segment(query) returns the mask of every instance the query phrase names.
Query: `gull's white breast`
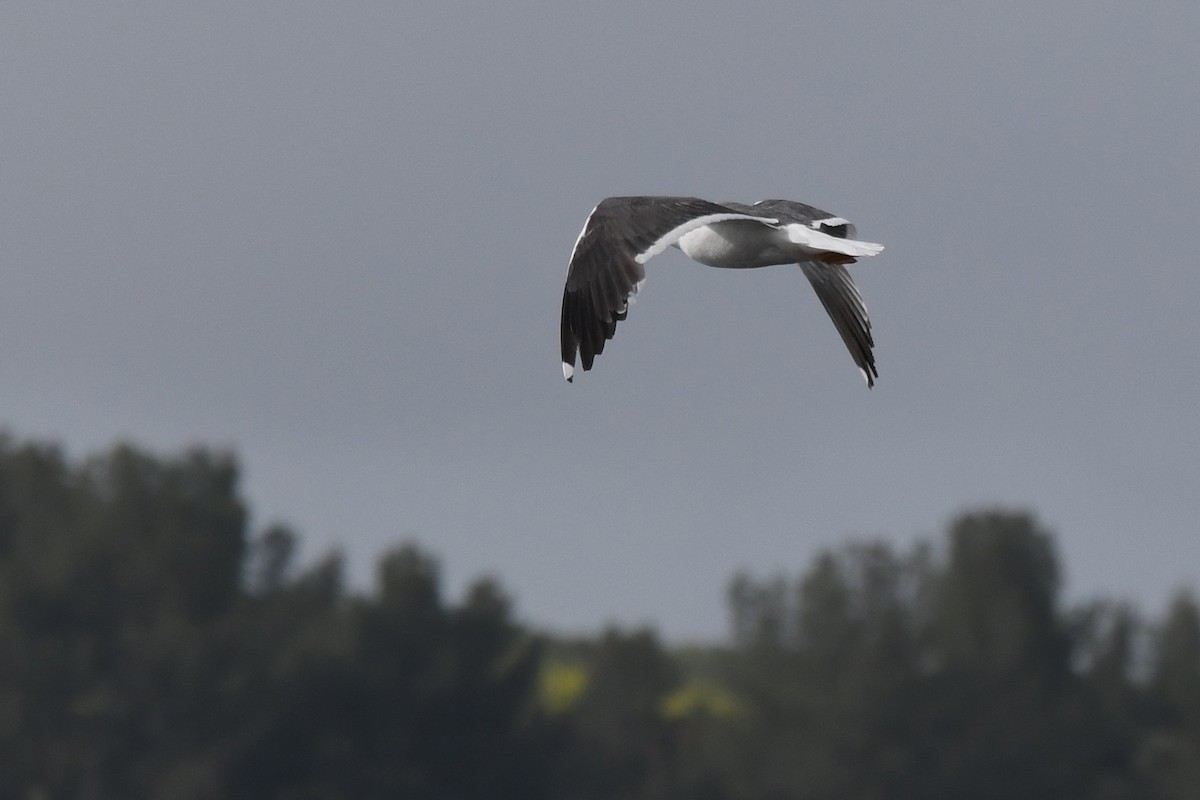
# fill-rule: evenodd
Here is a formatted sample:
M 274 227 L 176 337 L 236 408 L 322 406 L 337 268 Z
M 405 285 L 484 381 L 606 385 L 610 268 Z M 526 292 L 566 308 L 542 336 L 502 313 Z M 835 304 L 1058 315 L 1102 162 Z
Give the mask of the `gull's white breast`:
M 677 246 L 688 256 L 698 262 L 709 266 L 723 268 L 751 268 L 790 263 L 795 259 L 788 254 L 796 248 L 781 229 L 750 220 L 726 220 L 703 226 L 687 233 L 679 239 Z

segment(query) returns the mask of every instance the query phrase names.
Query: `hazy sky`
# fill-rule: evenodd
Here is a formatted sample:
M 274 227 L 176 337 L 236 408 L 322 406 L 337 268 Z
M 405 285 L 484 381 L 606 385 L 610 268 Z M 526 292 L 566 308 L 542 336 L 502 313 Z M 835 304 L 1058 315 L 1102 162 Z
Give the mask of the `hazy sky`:
M 1071 599 L 1124 595 L 1154 612 L 1177 586 L 1200 583 L 1200 359 L 1196 348 L 1200 193 L 1200 7 L 1197 3 L 649 3 L 409 2 L 8 3 L 0 13 L 0 422 L 18 437 L 52 437 L 77 457 L 126 438 L 165 454 L 197 442 L 237 449 L 256 527 L 285 520 L 302 534 L 306 559 L 340 546 L 362 586 L 380 550 L 412 537 L 440 558 L 452 597 L 481 572 L 497 573 L 525 620 L 563 630 L 651 622 L 673 640 L 725 634 L 724 587 L 734 570 L 798 572 L 818 549 L 867 535 L 906 544 L 939 533 L 958 510 L 997 503 L 1033 509 L 1058 536 Z M 799 269 L 712 271 L 672 251 L 651 262 L 642 296 L 592 371 L 565 385 L 558 360 L 558 320 L 567 256 L 592 205 L 609 194 L 693 194 L 716 200 L 797 199 L 849 218 L 886 252 L 851 268 L 873 314 L 880 380 L 870 393 Z

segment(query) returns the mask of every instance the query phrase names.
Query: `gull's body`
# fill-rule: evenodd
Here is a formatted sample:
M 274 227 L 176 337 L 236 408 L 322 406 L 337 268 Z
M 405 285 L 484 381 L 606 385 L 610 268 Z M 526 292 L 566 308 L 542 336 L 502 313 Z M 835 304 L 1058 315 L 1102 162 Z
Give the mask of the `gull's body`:
M 843 265 L 884 250 L 882 245 L 855 240 L 855 227 L 846 220 L 798 202 L 768 199 L 754 204 L 715 203 L 692 197 L 611 197 L 602 201 L 592 210 L 578 238 L 570 262 L 564 291 L 561 324 L 563 376 L 571 382 L 577 355 L 586 372 L 615 331 L 616 322 L 626 318 L 629 301 L 645 280 L 644 263 L 670 246 L 676 246 L 695 261 L 712 267 L 738 269 L 797 263 L 804 271 L 870 387 L 876 376 L 871 328 L 863 300 Z

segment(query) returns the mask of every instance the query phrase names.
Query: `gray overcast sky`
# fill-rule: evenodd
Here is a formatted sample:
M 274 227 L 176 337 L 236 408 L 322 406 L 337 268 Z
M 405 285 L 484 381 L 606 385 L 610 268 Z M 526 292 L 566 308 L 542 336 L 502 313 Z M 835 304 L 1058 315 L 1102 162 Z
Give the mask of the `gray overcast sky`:
M 53 437 L 78 456 L 126 437 L 164 453 L 198 441 L 238 451 L 256 526 L 281 518 L 302 532 L 307 557 L 338 545 L 363 584 L 380 550 L 412 536 L 441 558 L 449 592 L 485 571 L 498 574 L 525 620 L 563 630 L 652 621 L 673 640 L 725 634 L 724 588 L 734 569 L 798 572 L 818 549 L 866 535 L 904 544 L 937 533 L 957 510 L 996 503 L 1032 508 L 1058 536 L 1072 599 L 1118 594 L 1155 611 L 1174 588 L 1200 582 L 1200 502 L 1196 234 L 1200 210 L 1200 6 L 1194 2 L 927 4 L 409 2 L 18 3 L 0 10 L 0 421 L 18 436 Z M 642 296 L 592 371 L 565 385 L 558 362 L 558 316 L 567 257 L 589 209 L 607 194 L 694 194 L 716 200 L 797 199 L 847 217 L 887 251 L 852 268 L 874 318 L 880 381 L 869 393 L 798 268 L 741 273 L 707 269 L 672 251 L 651 262 Z

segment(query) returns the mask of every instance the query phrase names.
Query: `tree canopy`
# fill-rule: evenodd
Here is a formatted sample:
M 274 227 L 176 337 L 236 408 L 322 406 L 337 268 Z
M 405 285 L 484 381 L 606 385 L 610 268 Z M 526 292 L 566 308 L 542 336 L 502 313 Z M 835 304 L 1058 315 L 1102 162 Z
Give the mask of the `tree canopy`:
M 1067 607 L 1053 537 L 1029 512 L 992 509 L 962 514 L 941 538 L 901 552 L 885 542 L 853 542 L 820 554 L 793 574 L 733 576 L 727 588 L 731 626 L 728 644 L 672 649 L 650 628 L 571 638 L 531 630 L 515 617 L 510 599 L 496 578 L 480 578 L 457 602 L 446 599 L 436 558 L 411 542 L 381 556 L 372 590 L 348 591 L 337 554 L 299 565 L 296 535 L 283 525 L 252 532 L 233 455 L 202 448 L 163 458 L 127 445 L 76 463 L 55 446 L 0 438 L 0 797 L 34 798 L 563 798 L 569 800 L 700 798 L 1192 798 L 1200 795 L 1200 607 L 1190 591 L 1180 591 L 1162 620 L 1147 620 L 1120 599 Z

